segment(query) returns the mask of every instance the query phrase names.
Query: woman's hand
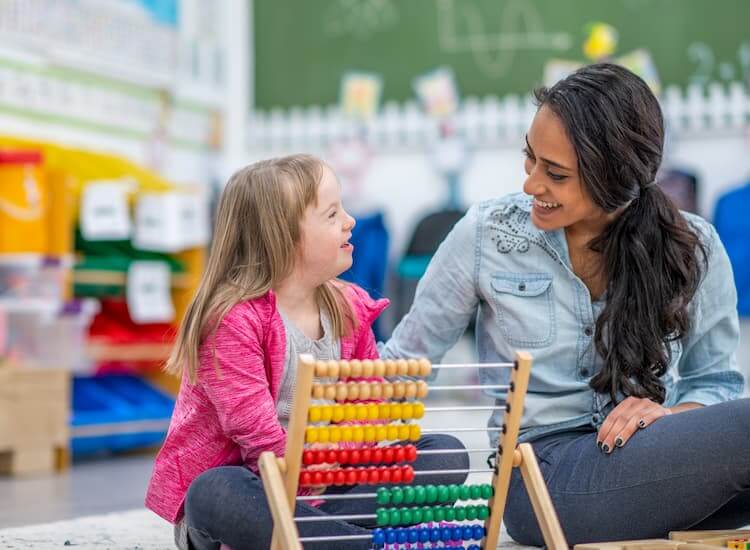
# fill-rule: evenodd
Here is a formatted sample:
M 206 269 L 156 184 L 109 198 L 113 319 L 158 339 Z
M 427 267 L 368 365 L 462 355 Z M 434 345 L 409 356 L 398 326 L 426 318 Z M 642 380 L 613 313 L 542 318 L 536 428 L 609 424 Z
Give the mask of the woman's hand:
M 646 398 L 638 398 L 630 396 L 616 406 L 608 416 L 598 432 L 597 443 L 602 451 L 606 453 L 611 453 L 615 447 L 623 447 L 636 431 L 647 427 L 660 418 L 672 414 L 672 410 L 662 406 Z

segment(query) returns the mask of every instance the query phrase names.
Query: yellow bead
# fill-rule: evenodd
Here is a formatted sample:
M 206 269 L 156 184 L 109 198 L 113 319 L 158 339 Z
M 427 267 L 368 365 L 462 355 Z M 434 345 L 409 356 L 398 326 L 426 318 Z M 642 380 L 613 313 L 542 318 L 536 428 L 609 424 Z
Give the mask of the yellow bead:
M 321 421 L 322 414 L 321 407 L 317 406 L 312 406 L 308 411 L 308 422 L 315 423 Z
M 307 427 L 305 433 L 305 439 L 307 443 L 314 443 L 318 441 L 318 427 Z
M 367 419 L 368 417 L 368 409 L 367 405 L 357 405 L 356 410 L 356 418 L 358 421 L 362 421 Z
M 387 439 L 393 441 L 398 440 L 399 430 L 399 426 L 395 424 L 389 424 L 387 427 Z
M 342 426 L 341 429 L 341 441 L 347 442 L 351 442 L 353 439 L 353 432 L 352 427 L 348 426 Z
M 329 429 L 329 438 L 332 443 L 337 443 L 342 440 L 341 439 L 341 431 L 339 426 L 330 426 Z
M 322 361 L 316 361 L 315 366 L 315 376 L 318 377 L 323 378 L 327 376 L 327 366 L 326 362 Z
M 397 369 L 395 361 L 391 360 L 385 360 L 385 376 L 388 377 L 392 377 L 396 375 Z
M 376 400 L 380 400 L 382 397 L 383 392 L 382 385 L 383 384 L 378 383 L 375 383 L 371 384 L 371 399 Z
M 382 395 L 383 399 L 388 400 L 392 399 L 394 394 L 394 390 L 393 385 L 392 383 L 386 383 L 382 384 L 382 391 L 383 389 Z
M 392 403 L 394 404 L 391 404 L 390 414 L 390 418 L 393 420 L 401 420 L 402 408 L 401 404 L 397 403 Z
M 323 385 L 315 384 L 312 388 L 312 395 L 313 399 L 323 399 L 324 395 L 325 389 Z
M 421 433 L 421 429 L 419 424 L 410 424 L 409 427 L 410 428 L 409 439 L 412 441 L 417 441 L 420 439 Z
M 336 398 L 335 396 L 336 401 L 341 402 L 345 401 L 347 399 L 348 391 L 346 384 L 342 383 L 336 384 Z
M 349 377 L 351 372 L 351 368 L 348 362 L 346 361 L 343 361 L 339 362 L 339 375 L 340 379 L 343 379 Z
M 379 442 L 383 441 L 387 439 L 387 427 L 383 425 L 379 425 L 376 429 L 376 440 Z
M 426 377 L 430 375 L 432 370 L 432 366 L 429 360 L 423 358 L 419 360 L 419 365 L 420 369 L 419 372 L 419 376 Z
M 332 418 L 333 411 L 333 407 L 329 405 L 325 405 L 325 406 L 320 407 L 321 411 L 321 420 L 327 422 L 329 422 Z
M 410 429 L 410 425 L 406 424 L 401 424 L 403 425 L 398 426 L 399 432 L 399 440 L 405 440 L 409 439 Z
M 377 420 L 379 417 L 379 409 L 377 404 L 371 403 L 366 406 L 367 420 Z
M 364 428 L 364 441 L 369 442 L 374 442 L 376 437 L 376 431 L 374 426 L 370 425 L 366 425 Z
M 347 400 L 352 401 L 356 401 L 359 397 L 359 384 L 353 382 L 347 384 Z
M 335 399 L 337 395 L 337 388 L 335 384 L 329 384 L 325 386 L 325 388 L 324 398 L 331 401 L 335 400 Z
M 339 377 L 340 367 L 338 361 L 332 361 L 328 363 L 328 369 L 327 376 L 330 378 L 336 379 Z
M 417 389 L 416 382 L 412 381 L 408 381 L 410 382 L 405 383 L 405 399 L 413 399 L 416 397 Z
M 414 402 L 413 405 L 413 416 L 415 419 L 419 419 L 423 418 L 424 414 L 424 404 L 421 402 Z
M 344 407 L 344 421 L 352 421 L 357 418 L 357 414 L 356 407 L 352 404 L 345 404 Z
M 330 427 L 320 427 L 318 433 L 318 441 L 321 443 L 328 443 L 330 439 L 330 433 L 329 431 Z
M 332 416 L 332 422 L 336 423 L 343 422 L 345 415 L 344 406 L 338 405 L 333 407 Z
M 418 380 L 420 381 L 417 381 L 417 398 L 422 399 L 426 398 L 428 394 L 428 387 L 426 382 L 422 380 Z
M 364 441 L 364 428 L 361 426 L 356 426 L 352 427 L 352 435 L 353 433 L 352 440 L 355 442 L 360 443 Z
M 383 360 L 378 359 L 374 361 L 374 376 L 379 377 L 384 377 L 385 375 L 385 365 L 383 361 Z
M 408 362 L 404 359 L 400 359 L 396 361 L 397 373 L 398 376 L 407 376 L 408 374 Z
M 378 417 L 381 419 L 386 419 L 390 418 L 390 405 L 387 403 L 382 403 L 378 404 Z
M 415 377 L 419 375 L 419 370 L 420 372 L 418 360 L 414 359 L 409 359 L 408 361 L 407 359 L 408 369 L 408 376 L 413 377 Z
M 364 360 L 361 362 L 362 366 L 362 377 L 372 377 L 374 374 L 374 364 L 372 360 Z
M 401 417 L 402 420 L 409 420 L 414 417 L 413 416 L 413 408 L 412 404 L 408 403 L 404 403 L 402 406 Z
M 394 391 L 393 394 L 394 399 L 404 399 L 406 391 L 406 386 L 405 382 L 397 382 L 393 384 Z
M 361 382 L 359 385 L 359 400 L 369 400 L 371 397 L 371 385 L 366 382 Z
M 354 359 L 350 361 L 351 371 L 351 372 L 350 376 L 355 377 L 361 377 L 362 375 L 362 366 L 361 361 L 357 360 L 358 359 Z

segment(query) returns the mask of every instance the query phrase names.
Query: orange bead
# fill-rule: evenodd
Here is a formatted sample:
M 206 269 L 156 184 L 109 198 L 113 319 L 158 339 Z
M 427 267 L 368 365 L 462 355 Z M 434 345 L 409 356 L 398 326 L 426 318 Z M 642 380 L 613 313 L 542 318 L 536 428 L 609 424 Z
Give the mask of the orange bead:
M 374 374 L 374 365 L 372 360 L 364 360 L 361 362 L 362 366 L 362 377 L 372 377 Z
M 355 377 L 361 377 L 362 375 L 362 365 L 360 360 L 354 359 L 350 361 L 351 371 L 351 372 L 350 376 Z
M 323 378 L 327 376 L 328 368 L 326 362 L 322 361 L 316 361 L 315 366 L 315 377 Z
M 347 399 L 350 401 L 356 401 L 359 397 L 359 384 L 355 382 L 347 383 Z
M 351 374 L 351 369 L 350 365 L 348 361 L 340 361 L 339 364 L 339 375 L 340 379 L 348 378 Z
M 338 361 L 329 361 L 328 368 L 327 377 L 335 379 L 338 379 L 339 375 L 340 367 Z
M 323 385 L 316 384 L 312 386 L 312 395 L 313 399 L 324 399 L 325 389 Z
M 374 383 L 372 384 L 371 385 L 371 399 L 376 400 L 380 400 L 382 397 L 383 393 L 382 384 L 378 383 Z
M 409 359 L 408 361 L 407 359 L 408 369 L 408 376 L 413 377 L 419 376 L 419 370 L 420 372 L 418 360 L 414 359 Z
M 383 399 L 388 400 L 392 399 L 394 394 L 394 390 L 393 385 L 392 383 L 385 383 L 381 385 L 383 390 L 382 395 Z
M 426 398 L 428 394 L 428 386 L 426 382 L 422 380 L 418 380 L 416 384 L 417 384 L 417 398 L 422 399 Z
M 397 371 L 397 369 L 396 362 L 392 360 L 385 360 L 385 376 L 388 377 L 392 377 L 396 375 Z
M 406 391 L 406 386 L 405 382 L 397 382 L 393 384 L 394 390 L 393 397 L 396 399 L 404 399 Z
M 374 361 L 374 376 L 379 377 L 384 377 L 385 375 L 385 365 L 383 361 L 384 360 L 378 359 Z
M 420 368 L 419 376 L 426 377 L 430 375 L 432 370 L 432 366 L 429 360 L 424 358 L 419 360 L 419 364 Z
M 335 399 L 337 395 L 337 389 L 335 384 L 329 384 L 325 386 L 324 398 L 327 400 L 335 400 Z
M 369 400 L 371 397 L 371 385 L 366 382 L 361 382 L 359 385 L 359 400 Z
M 398 376 L 407 376 L 408 374 L 408 362 L 404 359 L 400 359 L 396 361 L 397 373 Z
M 343 383 L 338 383 L 340 384 L 336 384 L 336 394 L 335 398 L 337 402 L 342 402 L 346 400 L 348 395 L 348 390 L 347 385 Z

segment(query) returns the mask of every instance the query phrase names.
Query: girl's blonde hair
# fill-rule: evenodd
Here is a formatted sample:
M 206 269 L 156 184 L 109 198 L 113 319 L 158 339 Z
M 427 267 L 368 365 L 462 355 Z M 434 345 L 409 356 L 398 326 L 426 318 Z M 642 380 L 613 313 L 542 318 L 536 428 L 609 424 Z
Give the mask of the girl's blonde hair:
M 238 303 L 262 296 L 292 273 L 301 235 L 300 224 L 307 206 L 317 204 L 317 193 L 324 167 L 323 161 L 309 155 L 292 155 L 258 162 L 237 171 L 230 179 L 221 196 L 217 210 L 213 241 L 205 272 L 180 326 L 175 344 L 165 367 L 168 372 L 180 375 L 186 372 L 191 383 L 196 382 L 199 363 L 199 349 L 202 341 L 217 329 L 224 316 Z M 329 313 L 335 335 L 340 338 L 353 328 L 355 321 L 350 305 L 343 293 L 341 283 L 329 280 L 318 288 L 318 300 Z

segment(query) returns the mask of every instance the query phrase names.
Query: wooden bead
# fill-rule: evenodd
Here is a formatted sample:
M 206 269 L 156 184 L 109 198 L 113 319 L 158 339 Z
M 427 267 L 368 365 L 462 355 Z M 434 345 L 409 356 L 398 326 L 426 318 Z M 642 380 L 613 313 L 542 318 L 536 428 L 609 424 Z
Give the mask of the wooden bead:
M 370 388 L 371 392 L 371 399 L 376 400 L 380 400 L 382 397 L 383 393 L 382 384 L 378 383 L 373 383 Z
M 426 377 L 430 375 L 432 370 L 432 365 L 428 359 L 423 358 L 419 360 L 419 368 L 420 366 L 419 376 Z
M 393 385 L 394 391 L 393 395 L 394 399 L 403 399 L 405 396 L 405 386 L 406 386 L 405 382 L 396 382 Z
M 325 389 L 323 385 L 317 384 L 316 384 L 312 386 L 312 395 L 313 399 L 323 399 L 324 397 L 324 393 Z
M 339 378 L 341 379 L 348 378 L 351 374 L 351 369 L 350 365 L 348 361 L 340 361 L 339 364 Z
M 340 367 L 338 361 L 330 361 L 328 365 L 328 370 L 327 375 L 329 378 L 338 379 L 339 375 Z
M 419 362 L 415 359 L 410 359 L 407 361 L 408 367 L 408 376 L 413 377 L 419 376 L 420 369 Z
M 327 400 L 335 400 L 337 396 L 337 389 L 335 384 L 329 384 L 325 386 L 324 398 Z
M 416 397 L 417 393 L 417 386 L 416 382 L 412 381 L 406 382 L 405 397 L 407 399 L 413 399 Z
M 316 361 L 315 366 L 315 376 L 321 378 L 326 378 L 328 370 L 327 363 L 323 361 Z
M 372 377 L 374 374 L 374 365 L 372 360 L 364 360 L 361 362 L 362 366 L 362 377 Z
M 346 384 L 340 383 L 336 385 L 336 394 L 335 398 L 337 402 L 342 402 L 346 400 L 348 395 L 348 389 Z
M 358 359 L 354 359 L 350 361 L 351 372 L 349 376 L 356 377 L 362 377 L 362 366 L 361 361 L 357 360 Z
M 364 400 L 369 400 L 371 397 L 371 386 L 368 382 L 363 382 L 359 384 L 359 399 Z
M 347 383 L 347 399 L 351 401 L 357 400 L 359 397 L 359 383 Z
M 387 377 L 391 377 L 395 376 L 397 371 L 397 367 L 395 361 L 391 360 L 385 360 L 385 376 Z
M 389 400 L 393 398 L 394 392 L 393 384 L 391 383 L 385 383 L 383 384 L 382 385 L 382 398 L 386 400 Z
M 426 398 L 428 394 L 428 386 L 426 382 L 422 380 L 420 380 L 416 382 L 417 390 L 417 398 L 422 399 Z
M 384 377 L 385 375 L 385 365 L 383 361 L 383 360 L 378 359 L 373 362 L 374 364 L 374 376 L 379 377 Z
M 408 362 L 404 359 L 400 359 L 396 361 L 397 373 L 398 376 L 407 376 L 408 374 Z

